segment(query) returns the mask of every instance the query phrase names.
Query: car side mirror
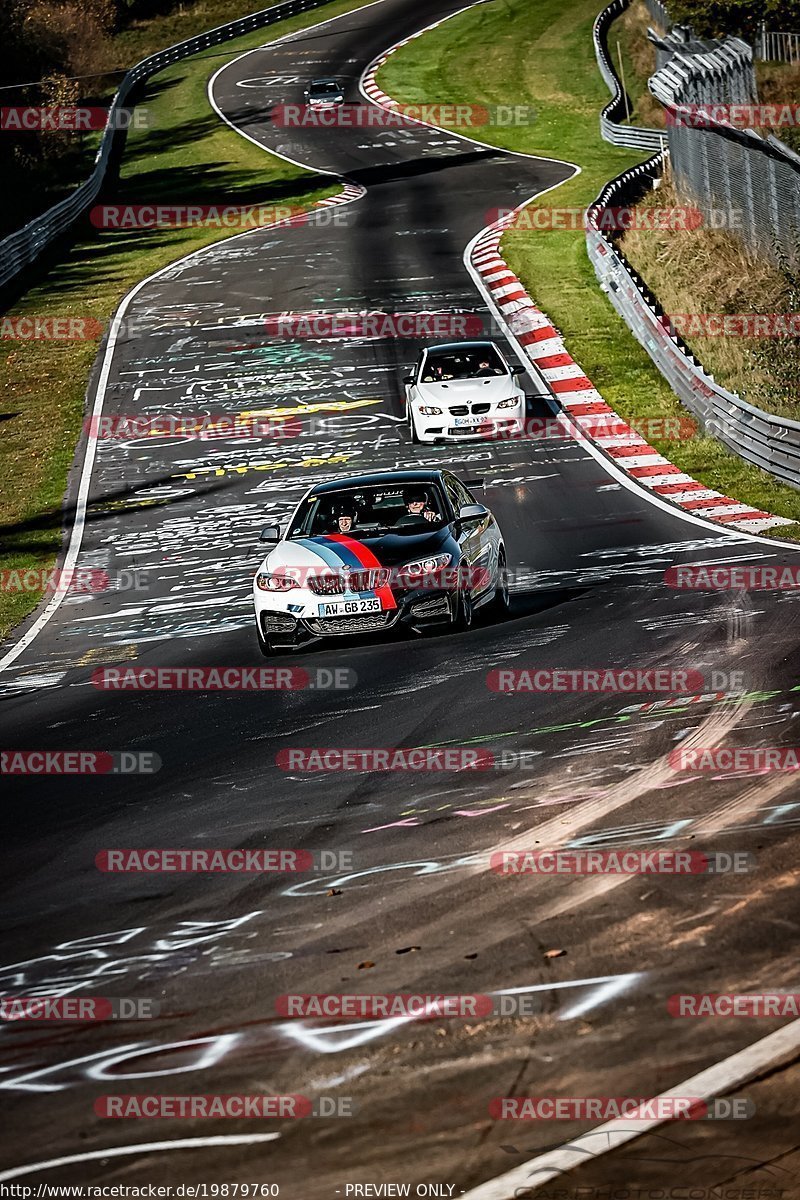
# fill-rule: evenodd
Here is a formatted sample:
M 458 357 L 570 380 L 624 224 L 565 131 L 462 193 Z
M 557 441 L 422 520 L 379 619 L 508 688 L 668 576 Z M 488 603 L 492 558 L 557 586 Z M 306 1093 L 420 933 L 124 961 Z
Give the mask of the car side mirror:
M 259 538 L 260 542 L 273 543 L 277 543 L 281 541 L 281 530 L 279 525 L 271 525 L 262 528 Z
M 488 510 L 485 506 L 475 503 L 461 506 L 459 510 L 458 519 L 463 522 L 480 519 L 488 515 Z
M 520 376 L 526 374 L 526 367 L 519 365 L 512 367 L 512 375 L 516 376 Z
M 414 375 L 407 375 L 403 377 L 403 383 L 407 385 L 413 385 L 414 381 Z

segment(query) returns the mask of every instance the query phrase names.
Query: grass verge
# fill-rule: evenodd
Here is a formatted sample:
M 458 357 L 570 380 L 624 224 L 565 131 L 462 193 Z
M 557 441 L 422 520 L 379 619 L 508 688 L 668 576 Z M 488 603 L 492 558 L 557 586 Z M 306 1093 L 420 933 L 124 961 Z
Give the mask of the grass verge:
M 655 231 L 629 230 L 620 243 L 628 260 L 649 285 L 667 314 L 784 314 L 789 329 L 800 299 L 800 274 L 787 263 L 783 269 L 749 251 L 741 240 L 727 231 L 701 228 L 693 230 Z M 800 420 L 800 343 L 793 336 L 703 336 L 698 325 L 678 325 L 679 331 L 696 356 L 719 383 L 759 408 L 795 420 Z M 667 208 L 685 203 L 667 179 L 658 190 L 646 196 L 638 208 Z
M 58 102 L 107 107 L 127 70 L 153 53 L 203 32 L 269 6 L 278 0 L 192 0 L 178 3 L 173 10 L 134 20 L 98 44 L 84 75 L 77 81 L 65 79 L 66 94 Z M 1 159 L 5 186 L 0 196 L 0 238 L 13 232 L 70 193 L 87 179 L 93 168 L 101 133 L 95 132 L 78 134 L 44 134 L 50 153 L 39 156 L 26 153 Z M 5 93 L 8 103 L 47 104 L 55 102 L 23 86 Z M 60 154 L 51 153 L 53 138 L 63 142 Z M 274 34 L 265 28 L 259 35 L 260 41 L 267 41 Z M 223 45 L 210 53 L 223 56 L 226 51 Z
M 206 81 L 220 65 L 249 48 L 362 6 L 367 0 L 333 0 L 328 6 L 240 39 L 172 67 L 152 78 L 142 102 L 151 110 L 150 129 L 131 132 L 115 202 L 172 201 L 205 203 L 307 205 L 340 189 L 326 177 L 316 176 L 266 153 L 223 124 L 207 104 Z M 82 422 L 88 376 L 97 351 L 97 341 L 0 340 L 0 478 L 0 571 L 50 570 L 61 543 L 64 493 Z M 230 235 L 230 230 L 188 229 L 116 232 L 93 231 L 86 223 L 67 252 L 32 271 L 30 288 L 13 306 L 7 316 L 92 318 L 105 325 L 128 290 L 138 281 L 184 255 Z M 0 638 L 33 610 L 42 592 L 10 590 L 0 586 Z M 186 179 L 191 177 L 191 197 L 187 197 Z
M 378 84 L 390 95 L 401 102 L 530 104 L 538 111 L 535 123 L 511 128 L 481 127 L 481 139 L 505 148 L 579 163 L 582 171 L 535 207 L 587 207 L 610 178 L 641 157 L 605 144 L 599 136 L 598 114 L 608 95 L 595 64 L 591 33 L 598 0 L 577 0 L 565 9 L 560 0 L 543 0 L 532 8 L 527 0 L 496 0 L 457 16 L 397 51 L 379 71 Z M 630 423 L 638 423 L 647 418 L 685 415 L 685 409 L 599 288 L 586 251 L 583 231 L 537 230 L 508 232 L 503 239 L 503 253 L 532 295 L 562 333 L 570 351 L 613 408 Z M 680 468 L 705 484 L 755 507 L 800 523 L 800 493 L 733 455 L 713 438 L 699 437 L 681 441 L 652 439 L 653 445 Z
M 800 63 L 766 62 L 760 60 L 755 62 L 757 85 L 759 100 L 762 104 L 773 104 L 778 106 L 785 120 L 790 123 L 793 119 L 786 111 L 786 105 L 795 108 L 800 98 Z M 800 127 L 793 123 L 779 124 L 772 132 L 796 153 L 800 153 Z
M 608 36 L 608 49 L 618 75 L 620 75 L 620 52 L 625 86 L 632 105 L 629 124 L 652 128 L 666 128 L 664 109 L 647 88 L 649 77 L 656 71 L 656 53 L 654 45 L 647 39 L 647 29 L 654 24 L 643 0 L 633 0 L 629 7 L 610 25 Z

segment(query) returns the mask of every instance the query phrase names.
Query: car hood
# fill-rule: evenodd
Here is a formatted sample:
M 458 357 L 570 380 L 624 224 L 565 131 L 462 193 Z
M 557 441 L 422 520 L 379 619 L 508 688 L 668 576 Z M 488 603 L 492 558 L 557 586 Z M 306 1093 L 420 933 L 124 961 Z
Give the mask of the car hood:
M 455 380 L 433 383 L 422 383 L 418 385 L 418 392 L 422 400 L 442 405 L 452 405 L 475 402 L 496 402 L 511 397 L 518 390 L 515 382 L 510 376 L 496 376 L 481 379 Z
M 286 567 L 312 568 L 339 571 L 346 567 L 353 569 L 374 566 L 375 558 L 382 567 L 397 567 L 420 557 L 441 553 L 448 544 L 452 545 L 452 536 L 448 525 L 440 529 L 405 533 L 394 533 L 362 539 L 345 538 L 339 541 L 335 537 L 319 536 L 283 541 L 268 554 L 259 570 L 274 572 Z

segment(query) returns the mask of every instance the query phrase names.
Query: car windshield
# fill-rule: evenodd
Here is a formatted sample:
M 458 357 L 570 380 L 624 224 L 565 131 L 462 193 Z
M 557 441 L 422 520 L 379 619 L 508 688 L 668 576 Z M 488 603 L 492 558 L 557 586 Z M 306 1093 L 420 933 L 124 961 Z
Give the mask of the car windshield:
M 296 514 L 289 531 L 289 538 L 341 535 L 359 540 L 391 533 L 413 534 L 439 528 L 447 523 L 447 509 L 438 485 L 426 482 L 422 484 L 370 486 L 361 488 L 344 488 L 307 497 Z
M 422 377 L 422 383 L 432 383 L 507 375 L 507 369 L 494 347 L 488 346 L 455 351 L 429 352 L 424 365 Z
M 331 94 L 340 92 L 340 86 L 334 81 L 314 81 L 311 85 L 311 90 L 316 93 L 327 94 Z

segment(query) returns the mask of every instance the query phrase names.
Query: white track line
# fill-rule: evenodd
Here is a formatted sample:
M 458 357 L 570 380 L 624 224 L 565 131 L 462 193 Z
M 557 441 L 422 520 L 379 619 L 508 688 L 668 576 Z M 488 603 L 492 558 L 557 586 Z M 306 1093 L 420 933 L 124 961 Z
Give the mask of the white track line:
M 226 245 L 238 238 L 250 236 L 271 227 L 266 225 L 218 241 L 176 259 L 140 281 L 123 298 L 110 321 L 111 328 L 106 346 L 91 417 L 101 416 L 121 320 L 131 302 L 142 288 L 177 265 L 214 250 L 224 241 Z M 98 438 L 97 433 L 89 433 L 80 478 L 74 518 L 67 549 L 61 571 L 68 579 L 78 559 L 85 527 L 91 477 L 96 455 Z M 6 670 L 32 643 L 58 610 L 68 590 L 59 588 L 54 593 L 33 623 L 0 659 L 0 672 Z M 277 39 L 275 43 L 265 43 L 260 49 L 285 41 L 353 14 L 349 12 L 321 22 Z M 266 153 L 275 153 L 260 143 L 254 142 Z M 90 430 L 96 430 L 99 424 L 93 419 L 89 425 Z M 372 4 L 362 6 L 368 8 L 385 0 L 373 0 Z M 333 173 L 320 171 L 333 177 Z
M 0 1173 L 0 1183 L 35 1172 L 83 1162 L 156 1152 L 189 1149 L 200 1149 L 219 1146 L 248 1145 L 279 1139 L 280 1133 L 274 1133 L 239 1135 L 220 1135 L 147 1143 L 136 1143 L 131 1145 L 90 1151 L 28 1164 L 10 1169 Z
M 512 1200 L 516 1189 L 525 1189 L 526 1194 L 547 1183 L 669 1122 L 670 1118 L 634 1120 L 622 1118 L 610 1121 L 558 1148 L 541 1155 L 461 1195 L 463 1200 Z M 789 1024 L 676 1086 L 660 1094 L 659 1099 L 689 1096 L 708 1100 L 732 1091 L 763 1071 L 797 1055 L 800 1045 L 800 1019 Z
M 213 93 L 214 82 L 221 73 L 250 55 L 300 37 L 310 30 L 318 30 L 324 26 L 345 18 L 385 2 L 387 0 L 372 0 L 370 3 L 294 32 L 244 52 L 220 67 L 209 80 L 207 87 L 207 95 L 210 103 L 219 117 L 235 132 L 266 152 L 304 170 L 311 171 L 349 182 L 344 176 L 333 171 L 296 160 L 276 150 L 269 148 L 229 120 L 216 103 Z
M 713 532 L 722 539 L 752 542 L 799 551 L 797 543 L 764 538 L 757 534 L 727 529 L 722 525 L 704 520 L 662 499 L 619 468 L 590 441 L 582 438 L 580 442 L 607 473 L 640 498 L 674 516 Z M 466 268 L 509 341 L 531 374 L 531 365 L 542 385 L 542 391 L 550 391 L 527 352 L 520 344 L 508 325 L 504 315 L 494 303 L 492 291 L 485 286 L 483 278 L 473 265 L 472 258 L 473 248 L 492 226 L 486 226 L 470 242 L 464 254 L 464 261 Z M 370 103 L 386 108 L 384 104 L 369 95 L 365 85 L 392 54 L 420 36 L 486 1 L 475 0 L 475 2 L 424 28 L 412 36 L 397 43 L 373 60 L 362 75 L 359 90 Z M 406 118 L 417 123 L 467 142 L 512 156 L 519 156 L 540 161 L 560 163 L 573 168 L 572 178 L 582 170 L 579 166 L 568 161 L 508 150 L 415 118 Z M 519 212 L 550 191 L 569 181 L 567 179 L 529 197 L 513 211 Z M 566 406 L 560 406 L 553 395 L 553 412 L 568 414 Z M 490 253 L 490 258 L 497 257 L 505 269 L 507 265 L 500 255 L 499 249 Z
M 797 545 L 742 532 L 727 531 L 691 515 L 677 507 L 665 503 L 619 470 L 589 442 L 585 442 L 587 450 L 610 475 L 648 502 L 676 516 L 734 540 L 757 542 L 773 547 L 780 546 L 797 551 Z M 75 565 L 80 549 L 85 524 L 88 493 L 98 437 L 90 433 L 81 473 L 75 517 L 62 570 L 67 574 Z M 0 672 L 4 671 L 27 649 L 59 608 L 66 592 L 58 589 L 26 632 L 0 660 Z M 217 107 L 210 90 L 224 66 L 217 71 L 209 82 L 209 98 L 215 110 L 230 127 L 265 151 L 296 166 L 340 179 L 335 173 L 299 162 L 266 147 L 231 123 Z M 214 249 L 218 242 L 176 260 L 141 281 L 124 297 L 112 320 L 112 324 L 125 313 L 130 302 L 141 288 L 177 264 Z M 99 416 L 102 412 L 107 382 L 117 338 L 115 325 L 109 337 L 92 415 Z M 465 264 L 477 287 L 500 322 L 506 324 L 468 256 L 473 246 L 486 233 L 484 228 L 471 242 L 465 253 Z M 356 9 L 279 38 L 236 57 L 227 66 L 244 57 L 362 11 Z M 417 123 L 459 138 L 464 141 L 508 154 L 517 154 L 414 118 Z M 419 32 L 416 37 L 486 1 L 477 0 Z M 581 171 L 580 166 L 564 161 L 519 152 L 519 156 L 542 161 L 563 163 L 573 168 L 573 176 Z M 531 361 L 508 328 L 505 336 L 515 347 L 522 361 Z M 365 80 L 376 59 L 361 76 L 359 89 L 366 99 L 375 104 L 364 90 Z M 558 183 L 536 194 L 518 208 L 523 208 L 551 190 L 562 185 Z M 260 231 L 249 230 L 225 239 L 225 243 Z M 387 56 L 412 39 L 406 39 L 387 50 Z M 373 0 L 362 9 L 372 8 L 385 0 Z M 98 428 L 93 421 L 89 428 Z
M 617 466 L 615 462 L 603 454 L 600 448 L 587 438 L 581 437 L 575 440 L 602 466 L 604 470 L 627 489 L 656 507 L 676 517 L 714 533 L 722 539 L 727 538 L 734 541 L 757 542 L 773 547 L 784 546 L 798 551 L 798 544 L 781 542 L 776 539 L 767 539 L 742 531 L 726 529 L 692 514 L 654 494 Z M 478 233 L 468 246 L 464 254 L 464 263 L 476 286 L 483 296 L 487 306 L 496 318 L 506 337 L 513 347 L 529 373 L 533 373 L 541 379 L 535 364 L 508 325 L 500 309 L 494 302 L 491 290 L 485 285 L 482 277 L 471 261 L 473 247 L 485 234 L 485 229 Z M 554 395 L 553 400 L 553 411 L 571 421 L 568 409 L 560 407 Z M 524 207 L 538 199 L 538 194 L 526 201 L 520 208 Z M 547 391 L 547 385 L 542 380 L 542 390 Z M 575 423 L 576 432 L 580 432 L 580 427 Z
M 391 55 L 412 41 L 437 28 L 448 21 L 463 14 L 471 9 L 490 0 L 473 0 L 473 2 L 422 28 L 409 37 L 395 44 L 374 59 L 364 70 L 359 81 L 359 91 L 368 102 L 391 112 L 395 111 L 368 93 L 367 84 L 372 82 L 372 77 Z M 476 145 L 494 151 L 542 162 L 548 162 L 571 167 L 573 173 L 569 179 L 582 172 L 581 166 L 568 161 L 519 151 L 510 151 L 506 149 L 431 123 L 420 118 L 405 116 L 408 121 L 461 140 L 471 145 Z M 532 200 L 553 188 L 547 188 L 530 199 Z M 566 179 L 552 187 L 558 187 L 570 180 Z M 391 97 L 385 97 L 391 101 Z

